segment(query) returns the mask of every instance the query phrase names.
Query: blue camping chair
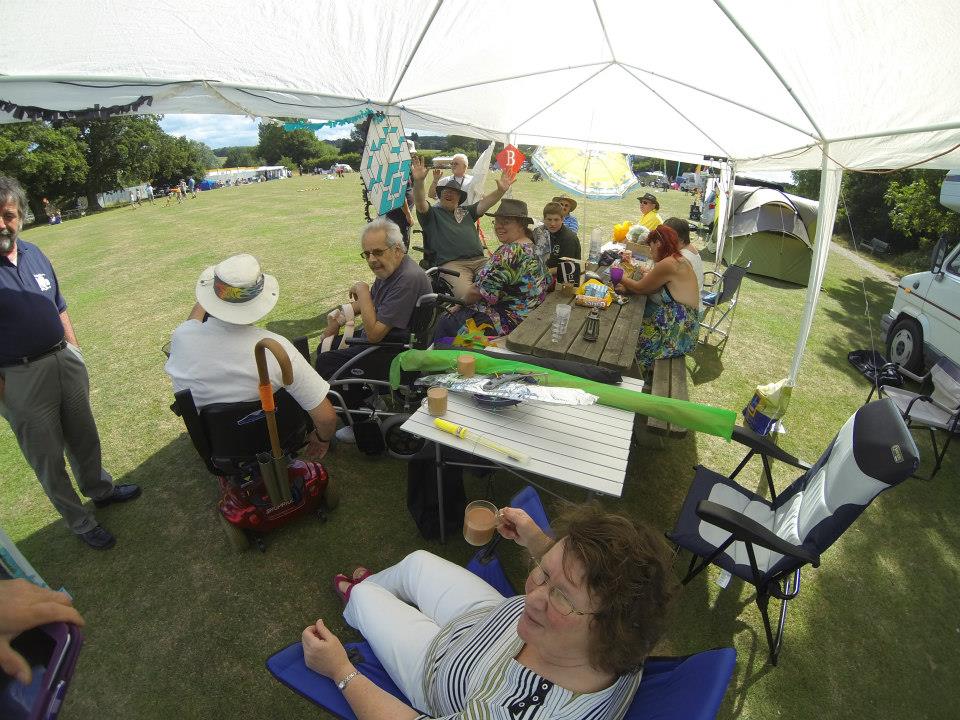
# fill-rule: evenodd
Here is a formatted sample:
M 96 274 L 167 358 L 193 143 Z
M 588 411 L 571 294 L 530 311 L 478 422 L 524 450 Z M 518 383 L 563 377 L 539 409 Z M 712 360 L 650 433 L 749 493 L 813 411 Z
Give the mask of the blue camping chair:
M 720 648 L 682 657 L 651 657 L 645 662 L 642 681 L 624 720 L 711 720 L 715 718 L 734 670 L 736 655 L 734 648 Z M 296 642 L 279 651 L 267 660 L 267 668 L 281 682 L 342 720 L 357 720 L 355 715 L 333 681 L 316 674 L 305 665 L 301 642 Z M 378 686 L 405 703 L 410 703 L 386 672 L 367 642 L 345 644 L 352 661 L 359 671 Z M 477 552 L 466 567 L 488 582 L 506 597 L 517 594 L 504 573 L 495 550 L 499 537 Z M 546 532 L 550 532 L 549 522 L 539 496 L 532 487 L 527 486 L 511 500 L 510 505 L 524 509 Z

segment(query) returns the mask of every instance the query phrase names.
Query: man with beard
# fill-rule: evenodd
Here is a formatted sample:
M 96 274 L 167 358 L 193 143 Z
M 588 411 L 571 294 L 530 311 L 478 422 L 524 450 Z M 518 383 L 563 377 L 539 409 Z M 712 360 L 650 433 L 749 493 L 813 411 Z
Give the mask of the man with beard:
M 84 507 L 67 474 L 64 459 L 65 452 L 81 492 L 99 508 L 139 497 L 141 488 L 131 484 L 114 485 L 110 474 L 102 467 L 100 442 L 89 399 L 89 378 L 52 264 L 36 246 L 18 237 L 27 208 L 25 192 L 16 180 L 0 176 L 0 338 L 0 413 L 9 422 L 24 456 L 36 474 L 49 499 L 73 532 L 94 549 L 107 549 L 115 545 L 115 536 L 98 524 L 92 512 Z

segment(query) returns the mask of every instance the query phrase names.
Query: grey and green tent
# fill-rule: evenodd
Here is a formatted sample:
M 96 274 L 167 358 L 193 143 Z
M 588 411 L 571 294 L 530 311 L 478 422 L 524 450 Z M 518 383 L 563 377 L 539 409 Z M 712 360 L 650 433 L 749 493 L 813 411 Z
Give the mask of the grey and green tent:
M 752 261 L 750 273 L 779 279 L 803 286 L 807 285 L 812 258 L 812 240 L 815 236 L 818 203 L 774 189 L 759 187 L 734 186 L 733 201 L 734 212 L 728 237 L 723 247 L 723 260 L 730 264 L 744 265 Z

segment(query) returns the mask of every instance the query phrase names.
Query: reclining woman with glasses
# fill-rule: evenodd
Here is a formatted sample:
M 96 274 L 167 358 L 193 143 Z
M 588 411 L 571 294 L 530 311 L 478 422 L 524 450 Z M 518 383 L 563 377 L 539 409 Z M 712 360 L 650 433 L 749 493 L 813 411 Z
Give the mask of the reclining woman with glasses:
M 523 510 L 504 507 L 499 532 L 529 550 L 532 560 L 523 595 L 506 599 L 473 573 L 425 551 L 414 552 L 398 564 L 372 575 L 365 568 L 357 568 L 352 580 L 340 575 L 334 581 L 346 604 L 344 619 L 366 637 L 387 671 L 414 707 L 407 706 L 357 673 L 336 636 L 319 620 L 302 632 L 306 665 L 337 683 L 359 720 L 390 717 L 399 720 L 538 717 L 545 720 L 622 719 L 640 682 L 643 663 L 663 633 L 678 586 L 671 567 L 671 554 L 661 534 L 622 516 L 603 512 L 596 503 L 571 507 L 557 522 L 558 540 L 546 536 Z

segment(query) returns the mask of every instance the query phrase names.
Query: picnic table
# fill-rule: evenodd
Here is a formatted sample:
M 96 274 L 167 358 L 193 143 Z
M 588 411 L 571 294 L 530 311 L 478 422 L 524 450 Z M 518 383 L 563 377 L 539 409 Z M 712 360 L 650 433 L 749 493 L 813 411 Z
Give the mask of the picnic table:
M 559 289 L 549 294 L 544 303 L 529 313 L 522 323 L 506 337 L 506 348 L 514 352 L 547 358 L 564 359 L 614 369 L 625 375 L 632 375 L 636 348 L 642 322 L 646 296 L 630 295 L 627 303 L 621 306 L 614 303 L 600 313 L 599 338 L 593 342 L 583 341 L 583 326 L 590 309 L 586 307 L 575 305 L 573 297 L 566 295 Z M 566 332 L 557 343 L 552 342 L 552 329 L 556 306 L 560 303 L 573 305 L 573 309 Z

